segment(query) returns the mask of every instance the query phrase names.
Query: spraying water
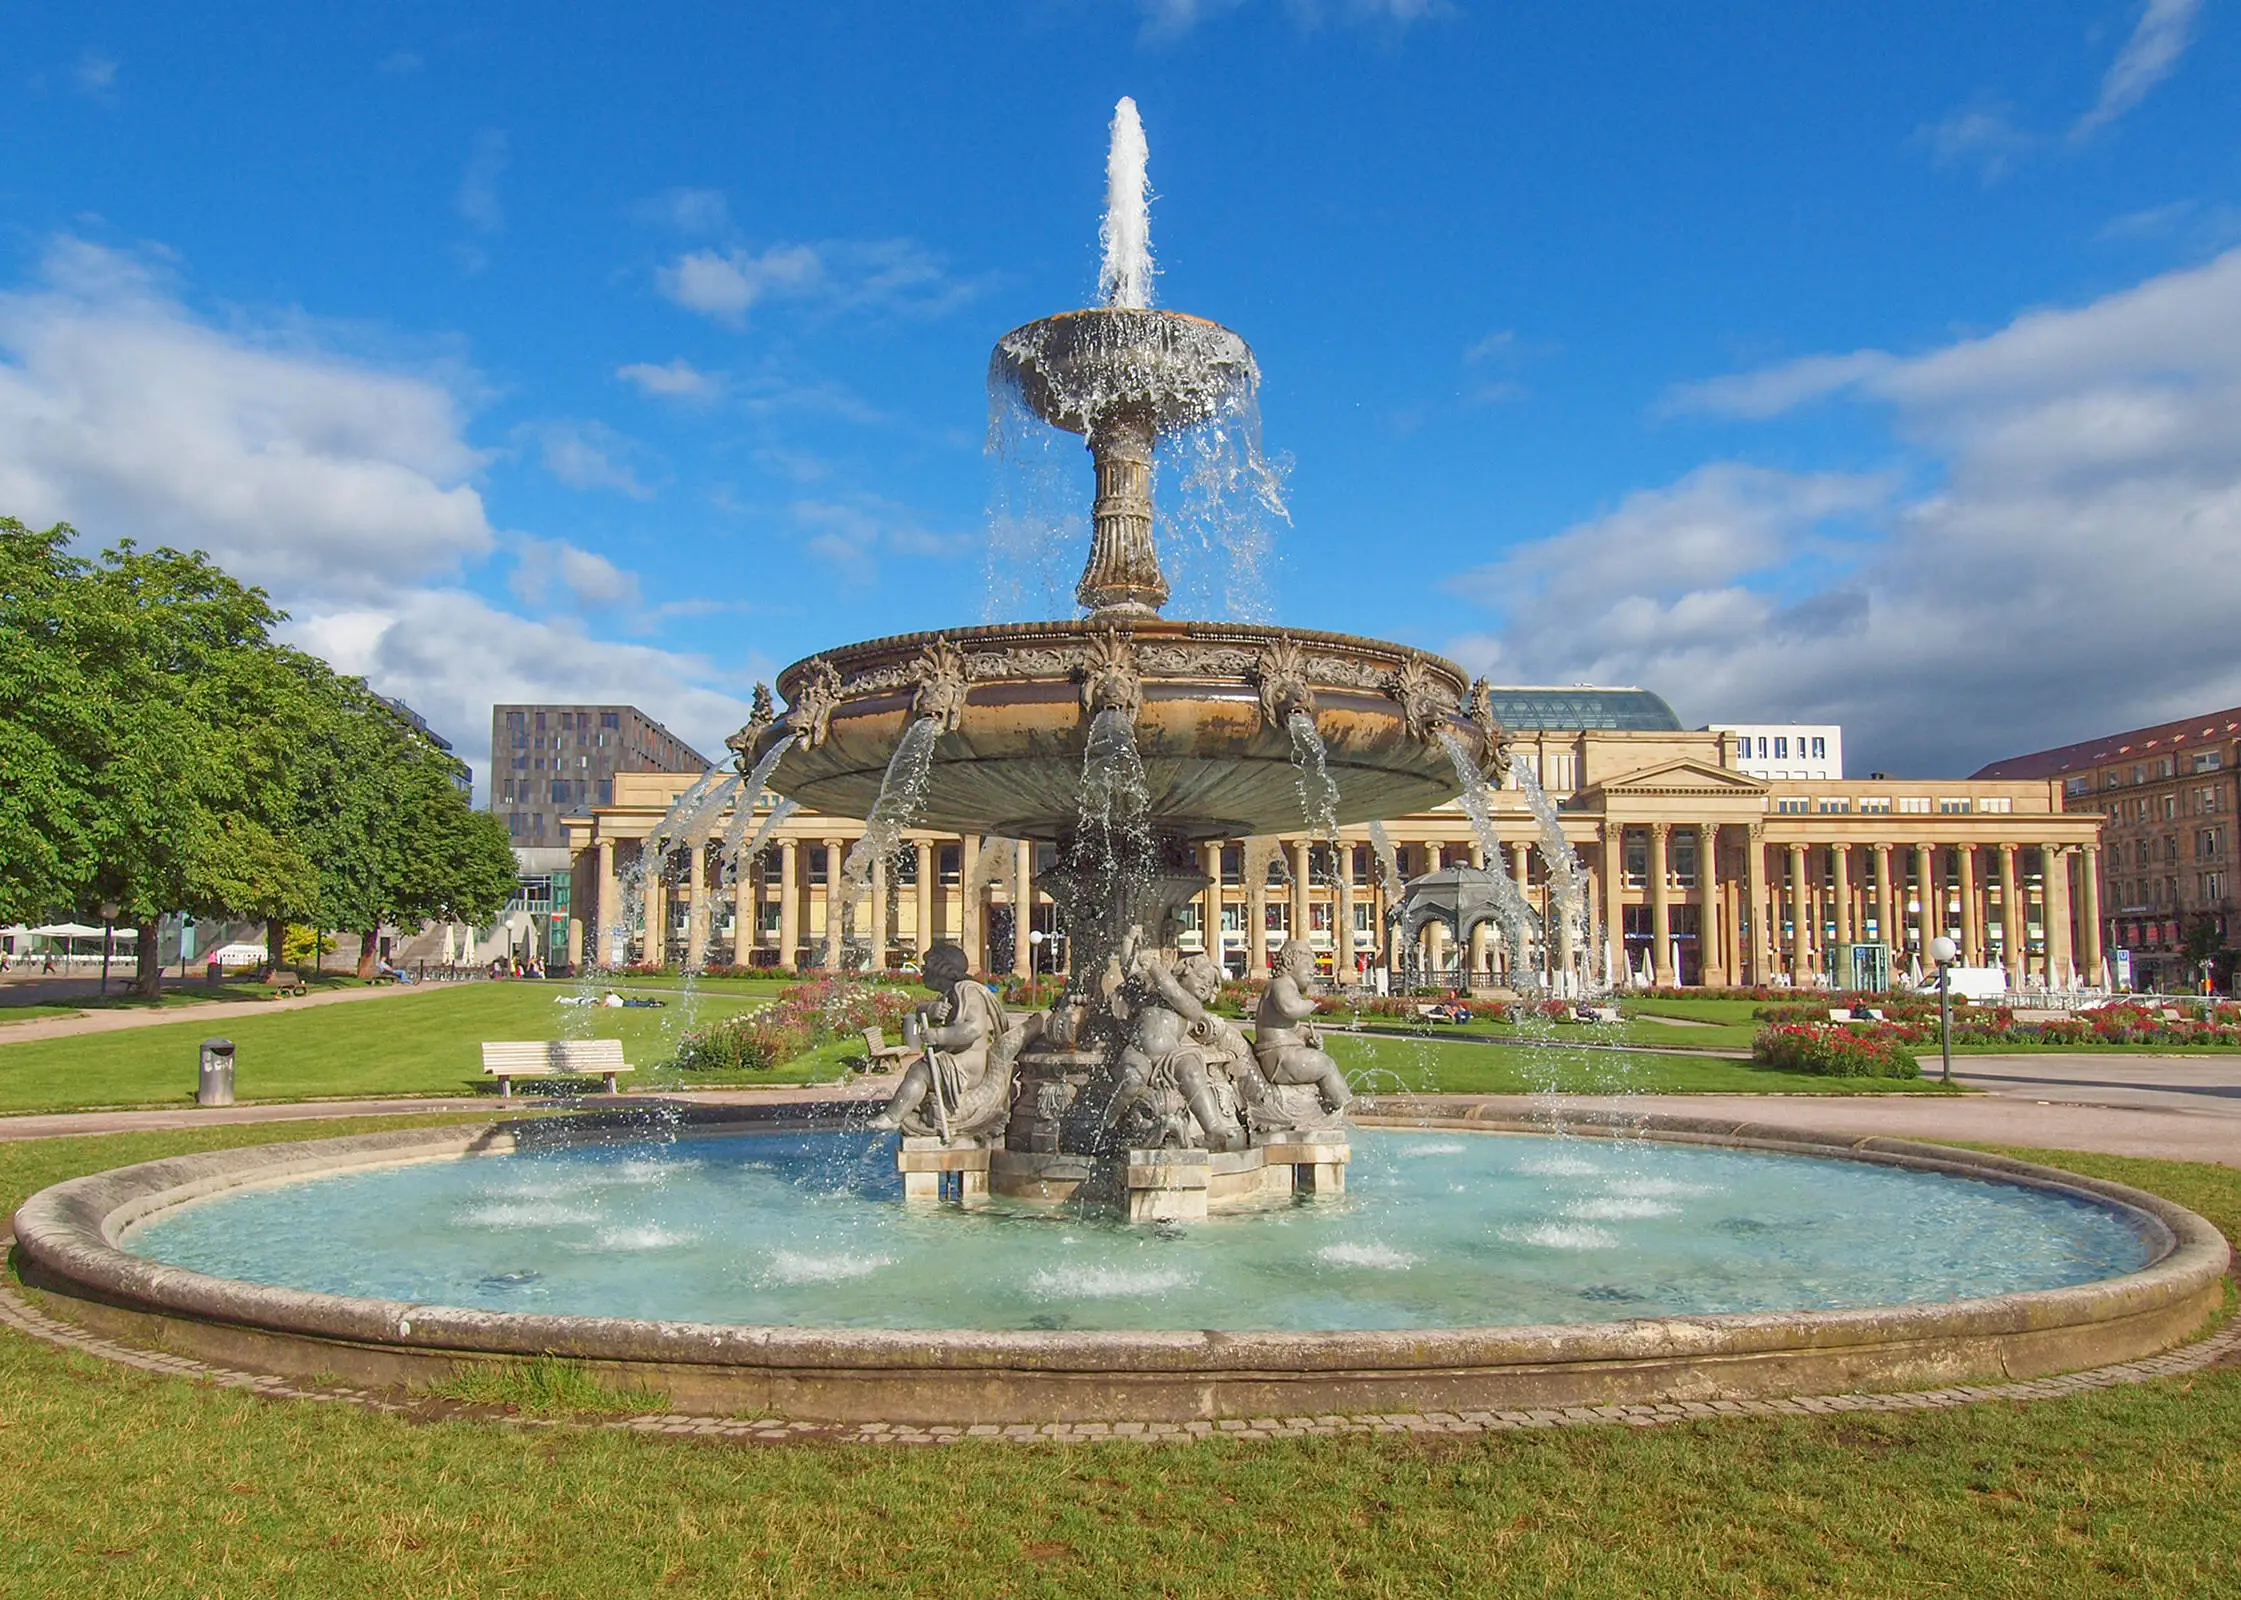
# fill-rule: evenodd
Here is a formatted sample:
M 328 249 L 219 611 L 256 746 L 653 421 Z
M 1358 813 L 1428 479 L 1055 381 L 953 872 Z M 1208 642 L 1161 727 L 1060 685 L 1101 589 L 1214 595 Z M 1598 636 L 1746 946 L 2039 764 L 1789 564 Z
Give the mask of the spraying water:
M 1586 901 L 1584 870 L 1564 832 L 1557 810 L 1542 786 L 1532 763 L 1521 752 L 1512 756 L 1511 768 L 1539 827 L 1538 848 L 1544 862 L 1555 923 L 1556 947 L 1552 956 L 1559 981 L 1568 993 L 1576 993 L 1580 978 L 1579 963 L 1592 947 Z
M 738 800 L 730 823 L 725 832 L 720 853 L 723 865 L 723 882 L 728 884 L 736 881 L 742 869 L 741 862 L 753 860 L 753 850 L 742 852 L 741 841 L 759 806 L 771 775 L 782 757 L 795 741 L 795 733 L 788 731 L 776 740 L 748 774 L 738 793 Z
M 854 925 L 857 906 L 867 893 L 873 864 L 891 857 L 900 846 L 901 834 L 921 809 L 935 747 L 944 729 L 942 717 L 923 716 L 913 720 L 893 750 L 863 834 L 852 844 L 841 869 L 840 924 L 827 930 L 827 967 L 841 971 L 843 950 L 854 950 L 859 943 Z M 884 907 L 875 906 L 875 942 L 884 944 Z
M 1149 242 L 1148 209 L 1148 148 L 1134 99 L 1125 96 L 1115 105 L 1107 167 L 1107 204 L 1100 232 L 1102 259 L 1098 293 L 1102 304 L 1118 308 L 1143 309 L 1151 307 L 1153 266 Z
M 1327 769 L 1327 750 L 1310 714 L 1304 709 L 1294 709 L 1285 720 L 1292 747 L 1292 761 L 1297 773 L 1295 781 L 1310 838 L 1336 849 L 1338 842 L 1337 806 L 1340 794 Z
M 1519 981 L 1527 969 L 1527 947 L 1539 928 L 1539 921 L 1507 867 L 1504 851 L 1486 799 L 1484 776 L 1467 748 L 1453 731 L 1443 729 L 1437 737 L 1451 762 L 1462 793 L 1458 796 L 1488 863 L 1487 872 L 1495 899 L 1495 920 L 1507 947 L 1512 983 Z

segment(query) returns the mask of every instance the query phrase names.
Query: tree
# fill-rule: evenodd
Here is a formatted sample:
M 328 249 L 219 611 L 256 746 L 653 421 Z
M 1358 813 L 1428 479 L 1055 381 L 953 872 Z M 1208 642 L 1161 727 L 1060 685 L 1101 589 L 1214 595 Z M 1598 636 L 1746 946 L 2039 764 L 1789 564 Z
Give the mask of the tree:
M 85 564 L 66 554 L 73 531 L 65 523 L 37 533 L 13 518 L 0 518 L 0 770 L 7 778 L 0 786 L 0 922 L 43 920 L 55 908 L 73 903 L 90 874 L 93 855 L 93 777 L 103 756 L 108 720 L 103 699 L 83 664 L 99 621 L 84 593 Z

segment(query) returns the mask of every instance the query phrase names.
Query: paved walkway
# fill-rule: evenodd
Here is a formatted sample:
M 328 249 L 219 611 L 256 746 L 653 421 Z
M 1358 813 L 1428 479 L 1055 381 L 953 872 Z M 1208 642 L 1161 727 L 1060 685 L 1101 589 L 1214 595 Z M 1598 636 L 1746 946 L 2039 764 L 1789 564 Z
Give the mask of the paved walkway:
M 177 1006 L 93 1010 L 75 1015 L 10 1022 L 5 1009 L 0 1007 L 0 1045 L 71 1036 L 112 1032 L 177 1023 L 201 1023 L 229 1017 L 259 1015 L 427 992 L 436 985 L 369 985 L 318 992 L 301 997 L 207 1002 Z

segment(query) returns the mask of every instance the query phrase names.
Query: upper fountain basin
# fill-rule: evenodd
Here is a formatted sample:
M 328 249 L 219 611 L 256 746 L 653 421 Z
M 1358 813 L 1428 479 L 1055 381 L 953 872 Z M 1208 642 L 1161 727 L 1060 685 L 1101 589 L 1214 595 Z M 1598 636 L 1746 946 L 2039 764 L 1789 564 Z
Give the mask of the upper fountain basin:
M 1078 819 L 1085 746 L 1093 716 L 1104 709 L 1131 713 L 1148 788 L 1148 819 L 1163 832 L 1199 840 L 1296 831 L 1306 825 L 1287 721 L 1294 710 L 1308 710 L 1325 745 L 1340 825 L 1423 810 L 1455 796 L 1456 774 L 1438 735 L 1456 730 L 1481 758 L 1497 734 L 1463 717 L 1464 675 L 1452 662 L 1407 647 L 1345 635 L 1239 624 L 1147 619 L 1125 629 L 1083 620 L 1003 625 L 904 635 L 853 645 L 789 666 L 778 679 L 789 709 L 781 721 L 741 741 L 750 760 L 785 731 L 795 736 L 771 779 L 771 788 L 818 812 L 868 816 L 896 744 L 915 716 L 937 716 L 943 724 L 916 826 L 1044 840 L 1060 839 Z
M 1067 312 L 1016 328 L 998 341 L 991 357 L 991 389 L 1008 385 L 1046 422 L 1075 433 L 1089 434 L 1103 416 L 1128 412 L 1150 415 L 1159 433 L 1194 426 L 1253 396 L 1260 376 L 1249 347 L 1237 333 L 1206 319 L 1174 311 L 1110 307 Z

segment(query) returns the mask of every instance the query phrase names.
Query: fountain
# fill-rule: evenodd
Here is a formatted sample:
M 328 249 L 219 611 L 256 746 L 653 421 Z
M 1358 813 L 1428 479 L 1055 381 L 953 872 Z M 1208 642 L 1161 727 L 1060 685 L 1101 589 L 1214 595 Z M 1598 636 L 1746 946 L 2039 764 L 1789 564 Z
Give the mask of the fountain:
M 1102 306 L 1036 322 L 998 341 L 992 383 L 1089 447 L 1098 490 L 1079 618 L 908 635 L 839 647 L 789 667 L 730 744 L 739 761 L 680 796 L 643 858 L 707 849 L 727 795 L 735 811 L 716 848 L 737 873 L 792 806 L 870 819 L 845 871 L 851 903 L 902 827 L 930 824 L 982 841 L 967 890 L 1014 868 L 1017 841 L 1043 846 L 1074 957 L 1065 994 L 1039 1014 L 1011 1015 L 952 944 L 932 949 L 906 1040 L 918 1053 L 871 1130 L 861 1102 L 710 1107 L 656 1100 L 587 1116 L 430 1128 L 172 1157 L 70 1180 L 31 1197 L 12 1219 L 22 1277 L 73 1323 L 245 1370 L 409 1386 L 491 1359 L 564 1357 L 668 1392 L 667 1408 L 875 1424 L 1117 1423 L 1594 1406 L 2012 1379 L 2149 1356 L 2183 1341 L 2224 1305 L 2227 1245 L 2204 1219 L 2154 1196 L 1977 1151 L 1764 1127 L 1735 1118 L 1562 1113 L 1453 1096 L 1421 1107 L 1359 1106 L 1313 1032 L 1313 962 L 1298 938 L 1280 948 L 1250 1034 L 1213 1009 L 1220 972 L 1179 950 L 1175 910 L 1203 888 L 1202 843 L 1250 835 L 1248 874 L 1273 865 L 1267 837 L 1368 821 L 1381 876 L 1397 890 L 1399 862 L 1376 820 L 1464 797 L 1505 899 L 1513 972 L 1536 937 L 1565 984 L 1585 981 L 1597 941 L 1553 807 L 1505 753 L 1487 698 L 1437 656 L 1348 635 L 1168 617 L 1148 479 L 1162 441 L 1226 415 L 1247 435 L 1258 370 L 1243 340 L 1212 322 L 1151 308 L 1141 129 L 1125 101 L 1114 123 Z M 1513 769 L 1540 825 L 1551 912 L 1540 927 L 1504 866 L 1483 787 Z
M 1066 994 L 1001 1050 L 1009 1098 L 972 1090 L 980 1115 L 889 1110 L 908 1132 L 899 1160 L 927 1196 L 951 1173 L 964 1194 L 1052 1202 L 1102 1194 L 1141 1220 L 1174 1220 L 1342 1183 L 1348 1151 L 1335 1076 L 1303 1021 L 1263 1014 L 1258 1038 L 1214 1038 L 1178 947 L 1177 911 L 1208 883 L 1196 860 L 1201 842 L 1298 829 L 1332 840 L 1339 826 L 1439 805 L 1455 795 L 1459 760 L 1475 772 L 1501 759 L 1502 731 L 1487 709 L 1470 714 L 1461 670 L 1418 649 L 1340 634 L 1168 617 L 1150 486 L 1162 441 L 1220 418 L 1250 419 L 1260 374 L 1245 340 L 1213 321 L 1151 306 L 1143 133 L 1129 101 L 1114 117 L 1100 305 L 1032 322 L 998 339 L 989 368 L 991 393 L 1086 441 L 1096 485 L 1090 551 L 1075 592 L 1084 614 L 1072 620 L 957 628 L 837 647 L 786 668 L 778 678 L 787 709 L 733 738 L 744 763 L 792 741 L 766 781 L 805 808 L 874 819 L 851 868 L 890 848 L 894 819 L 1054 846 L 1058 865 L 1041 880 L 1059 906 L 1072 958 Z M 1306 1007 L 1303 942 L 1271 986 Z

